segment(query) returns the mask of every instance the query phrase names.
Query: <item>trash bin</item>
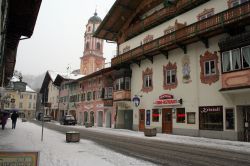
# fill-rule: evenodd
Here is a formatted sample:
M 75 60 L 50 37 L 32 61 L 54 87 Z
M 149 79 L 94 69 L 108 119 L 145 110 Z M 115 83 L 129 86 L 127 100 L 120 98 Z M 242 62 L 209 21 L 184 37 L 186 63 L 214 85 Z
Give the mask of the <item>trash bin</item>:
M 70 132 L 66 132 L 66 142 L 79 142 L 80 140 L 80 133 L 76 131 L 68 131 Z

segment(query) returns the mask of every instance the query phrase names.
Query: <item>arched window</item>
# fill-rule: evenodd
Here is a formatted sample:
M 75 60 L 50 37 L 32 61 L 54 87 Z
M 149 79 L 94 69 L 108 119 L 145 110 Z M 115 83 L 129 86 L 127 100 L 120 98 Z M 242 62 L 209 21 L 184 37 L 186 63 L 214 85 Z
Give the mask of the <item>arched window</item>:
M 86 48 L 88 51 L 89 47 L 89 42 L 87 42 L 86 44 Z
M 101 48 L 99 41 L 96 46 L 96 49 L 99 50 L 100 50 L 100 46 Z

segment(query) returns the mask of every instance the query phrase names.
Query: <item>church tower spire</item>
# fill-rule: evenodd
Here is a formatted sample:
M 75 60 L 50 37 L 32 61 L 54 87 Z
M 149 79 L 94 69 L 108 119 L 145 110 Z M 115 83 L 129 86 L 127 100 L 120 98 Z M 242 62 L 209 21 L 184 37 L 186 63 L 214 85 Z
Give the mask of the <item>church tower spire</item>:
M 97 29 L 101 22 L 102 21 L 100 17 L 99 18 L 95 9 L 95 11 L 94 16 L 90 17 L 86 26 L 86 30 L 84 36 L 84 47 L 83 56 L 79 59 L 81 59 L 80 69 L 80 73 L 84 75 L 87 75 L 99 70 L 103 68 L 104 67 L 105 59 L 103 56 L 103 41 L 104 40 L 93 37 L 93 35 L 96 29 Z

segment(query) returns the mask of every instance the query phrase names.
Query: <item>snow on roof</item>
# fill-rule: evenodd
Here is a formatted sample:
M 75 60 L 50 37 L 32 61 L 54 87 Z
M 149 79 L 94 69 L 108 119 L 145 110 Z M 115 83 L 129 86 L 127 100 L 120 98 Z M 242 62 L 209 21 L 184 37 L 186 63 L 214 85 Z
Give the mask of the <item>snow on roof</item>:
M 61 72 L 59 72 L 48 70 L 48 74 L 49 74 L 52 80 L 52 82 L 54 82 L 56 78 L 56 76 Z
M 32 89 L 31 90 L 31 86 L 30 88 L 27 84 L 26 87 L 26 92 L 37 92 Z
M 13 82 L 17 82 L 21 80 L 17 77 L 17 76 L 13 76 L 10 81 Z
M 78 74 L 74 74 L 70 73 L 71 74 L 67 73 L 61 73 L 63 74 L 58 74 L 65 79 L 69 79 L 74 80 L 84 77 L 85 75 Z
M 67 73 L 61 72 L 51 71 L 52 70 L 48 71 L 49 74 L 53 82 L 54 82 L 57 76 L 58 75 L 59 75 L 65 79 L 70 79 L 75 80 L 83 77 L 86 75 L 77 74 Z

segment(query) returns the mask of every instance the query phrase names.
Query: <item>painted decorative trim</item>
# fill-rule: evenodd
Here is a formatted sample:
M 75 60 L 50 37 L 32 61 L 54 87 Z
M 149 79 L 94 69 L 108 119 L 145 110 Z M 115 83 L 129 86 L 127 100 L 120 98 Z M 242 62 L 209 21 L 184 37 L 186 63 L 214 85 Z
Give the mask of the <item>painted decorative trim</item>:
M 164 30 L 164 35 L 171 33 L 181 28 L 186 26 L 188 24 L 186 22 L 182 23 L 179 23 L 178 20 L 176 20 L 174 26 L 170 26 Z
M 182 79 L 183 83 L 188 83 L 192 82 L 190 74 L 191 73 L 190 64 L 190 60 L 188 55 L 184 55 L 184 57 L 182 59 L 182 75 L 183 73 Z
M 200 55 L 200 65 L 201 69 L 200 76 L 201 83 L 206 84 L 212 85 L 210 84 L 217 82 L 219 80 L 219 76 L 218 59 L 217 52 L 212 53 L 208 51 L 207 50 L 204 54 L 204 56 Z M 215 74 L 211 75 L 205 75 L 205 62 L 208 61 L 213 61 L 211 60 L 215 61 Z
M 154 35 L 147 35 L 143 40 L 143 44 L 145 44 L 153 40 L 154 39 Z
M 197 19 L 199 20 L 203 20 L 201 18 L 204 16 L 208 15 L 210 12 L 212 16 L 213 14 L 214 16 L 214 8 L 208 9 L 205 8 L 201 13 L 197 15 Z M 207 17 L 206 16 L 206 18 L 207 18 Z
M 177 67 L 176 63 L 172 64 L 170 61 L 166 66 L 163 66 L 163 79 L 164 77 L 163 83 L 163 87 L 165 90 L 169 90 L 174 89 L 176 88 L 178 84 L 177 75 Z M 171 84 L 167 84 L 166 81 L 166 71 L 168 70 L 176 70 L 176 78 L 175 83 Z
M 151 92 L 153 89 L 153 71 L 152 67 L 150 70 L 150 68 L 146 68 L 146 70 L 144 71 L 142 71 L 142 91 L 146 93 Z M 144 77 L 147 75 L 151 75 L 151 84 L 152 86 L 150 87 L 144 87 Z

